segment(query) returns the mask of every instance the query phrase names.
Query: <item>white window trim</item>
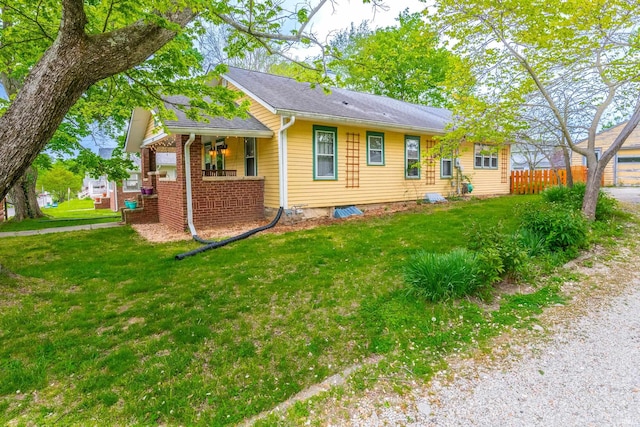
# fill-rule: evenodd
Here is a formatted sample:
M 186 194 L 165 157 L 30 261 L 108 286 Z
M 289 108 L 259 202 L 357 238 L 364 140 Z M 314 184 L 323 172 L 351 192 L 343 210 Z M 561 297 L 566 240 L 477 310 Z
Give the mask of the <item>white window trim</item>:
M 442 157 L 440 161 L 440 177 L 443 178 L 452 178 L 453 176 L 453 168 L 454 166 L 452 157 Z M 445 176 L 444 172 L 444 168 L 443 163 L 445 162 L 449 162 L 450 164 L 450 174 Z
M 338 180 L 337 167 L 337 128 L 319 125 L 313 125 L 313 168 L 314 180 Z M 317 136 L 319 132 L 329 133 L 333 133 L 333 154 L 318 154 L 318 140 Z M 331 157 L 333 160 L 333 175 L 322 176 L 318 175 L 318 157 Z
M 420 137 L 411 135 L 406 135 L 405 138 L 404 151 L 405 149 L 405 179 L 420 179 L 421 175 L 420 154 Z M 409 158 L 408 151 L 408 146 L 407 142 L 410 140 L 416 140 L 418 144 L 418 149 L 417 158 Z M 417 175 L 410 175 L 409 172 L 410 171 L 409 164 L 409 160 L 414 160 L 418 163 L 418 167 L 416 167 Z
M 244 142 L 244 149 L 245 153 L 244 160 L 245 172 L 245 176 L 257 176 L 257 138 L 253 137 L 246 137 L 243 142 Z M 246 146 L 247 142 L 247 139 L 253 140 L 253 151 L 254 155 L 252 156 L 247 156 Z M 248 172 L 247 165 L 247 159 L 251 159 L 250 158 L 254 160 L 252 175 L 248 175 L 247 172 Z
M 498 152 L 492 152 L 488 155 L 482 154 L 483 151 L 487 151 L 491 150 L 491 146 L 484 144 L 474 144 L 474 169 L 499 169 L 498 156 Z M 489 166 L 484 166 L 485 159 L 489 159 Z M 480 161 L 480 166 L 477 165 L 477 160 L 479 157 Z M 492 166 L 492 160 L 495 160 L 495 166 Z M 479 146 L 480 148 L 479 153 L 475 150 Z
M 378 166 L 385 166 L 385 140 L 384 133 L 378 132 L 369 132 L 369 130 L 366 134 L 367 138 L 367 165 Z M 376 138 L 380 138 L 381 142 L 381 149 L 372 149 L 370 143 L 372 137 Z M 376 162 L 371 160 L 371 152 L 373 151 L 380 152 L 380 161 Z

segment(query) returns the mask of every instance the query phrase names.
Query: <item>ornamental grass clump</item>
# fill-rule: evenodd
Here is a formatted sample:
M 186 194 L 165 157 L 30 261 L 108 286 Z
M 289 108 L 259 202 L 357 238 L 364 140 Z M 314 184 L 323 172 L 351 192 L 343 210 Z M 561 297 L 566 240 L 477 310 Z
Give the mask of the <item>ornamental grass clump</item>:
M 460 248 L 444 254 L 438 253 L 418 252 L 410 261 L 405 270 L 405 281 L 409 288 L 409 293 L 426 299 L 432 302 L 436 302 L 452 298 L 456 298 L 473 293 L 481 284 L 479 272 L 479 260 L 476 254 L 465 249 Z

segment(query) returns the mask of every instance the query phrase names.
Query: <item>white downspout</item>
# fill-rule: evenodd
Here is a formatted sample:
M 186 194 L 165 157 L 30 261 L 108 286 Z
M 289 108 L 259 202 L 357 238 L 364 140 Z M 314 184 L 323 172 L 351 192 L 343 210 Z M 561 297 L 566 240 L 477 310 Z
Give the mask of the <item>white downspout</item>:
M 295 116 L 291 116 L 288 122 L 285 123 L 285 117 L 281 116 L 281 127 L 279 131 L 279 136 L 278 141 L 279 147 L 279 176 L 280 198 L 280 206 L 288 210 L 288 158 L 287 151 L 288 147 L 287 138 L 287 129 L 295 123 L 296 118 Z
M 193 206 L 192 197 L 191 176 L 190 153 L 190 146 L 195 139 L 195 134 L 191 133 L 189 137 L 184 146 L 185 175 L 186 183 L 186 189 L 187 215 L 188 225 L 191 235 L 194 236 L 197 234 L 193 223 Z
M 117 212 L 119 211 L 119 207 L 118 202 L 119 202 L 117 193 L 117 181 L 113 181 L 114 185 L 114 191 L 113 189 L 114 197 L 114 202 L 115 212 Z

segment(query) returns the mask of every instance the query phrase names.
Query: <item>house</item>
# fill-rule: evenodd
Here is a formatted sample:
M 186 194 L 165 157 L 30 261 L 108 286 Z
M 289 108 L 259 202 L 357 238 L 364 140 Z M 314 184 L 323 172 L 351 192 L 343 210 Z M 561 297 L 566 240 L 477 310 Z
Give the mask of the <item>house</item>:
M 135 166 L 132 170 L 127 171 L 130 176 L 121 182 L 109 181 L 108 177 L 104 175 L 94 178 L 87 173 L 84 178 L 82 190 L 78 194 L 78 199 L 89 197 L 93 199 L 95 209 L 110 209 L 116 212 L 125 206 L 124 201 L 137 195 L 141 190 L 141 182 L 140 160 L 134 157 L 133 162 Z M 111 159 L 114 148 L 110 148 L 100 147 L 98 153 L 99 156 L 105 159 Z M 175 156 L 173 156 L 175 162 Z
M 436 160 L 424 161 L 427 150 L 434 146 L 434 136 L 442 135 L 451 115 L 448 110 L 403 102 L 385 97 L 334 88 L 327 94 L 320 88 L 288 78 L 230 67 L 219 83 L 240 92 L 250 104 L 248 119 L 212 117 L 208 123 L 192 121 L 174 107 L 177 118 L 160 125 L 151 111 L 137 107 L 133 112 L 126 140 L 126 152 L 142 152 L 142 184 L 154 187 L 154 200 L 143 196 L 142 207 L 150 210 L 146 215 L 179 230 L 209 227 L 224 223 L 258 220 L 281 207 L 311 213 L 329 214 L 333 208 L 341 206 L 377 204 L 423 199 L 426 193 L 453 194 L 462 175 L 472 182 L 474 195 L 509 194 L 509 146 L 502 148 L 498 152 L 482 145 L 463 144 L 458 159 L 446 156 Z M 176 165 L 159 165 L 157 160 L 160 153 L 175 153 Z M 183 97 L 167 97 L 167 106 L 188 100 Z M 143 221 L 129 211 L 125 220 L 132 222 Z
M 511 145 L 511 170 L 537 170 L 566 168 L 562 149 L 552 146 L 542 147 L 526 143 L 517 143 Z
M 633 186 L 640 185 L 640 128 L 637 127 L 629 136 L 617 153 L 605 168 L 603 182 L 605 186 Z M 601 132 L 596 135 L 595 144 L 597 159 L 605 151 L 609 148 L 626 124 L 626 121 Z M 578 153 L 573 152 L 572 157 L 572 165 L 586 165 L 586 158 Z M 586 144 L 586 140 L 577 143 L 580 144 Z

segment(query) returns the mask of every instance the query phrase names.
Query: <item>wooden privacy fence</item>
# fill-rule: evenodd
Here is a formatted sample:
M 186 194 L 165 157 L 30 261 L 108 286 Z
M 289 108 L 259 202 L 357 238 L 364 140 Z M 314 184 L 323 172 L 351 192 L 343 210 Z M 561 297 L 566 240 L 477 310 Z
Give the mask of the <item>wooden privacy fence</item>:
M 510 188 L 511 194 L 538 194 L 547 188 L 561 184 L 566 186 L 566 170 L 562 169 L 558 171 L 551 170 L 517 171 L 511 171 Z M 586 182 L 587 178 L 587 166 L 571 166 L 573 182 Z

